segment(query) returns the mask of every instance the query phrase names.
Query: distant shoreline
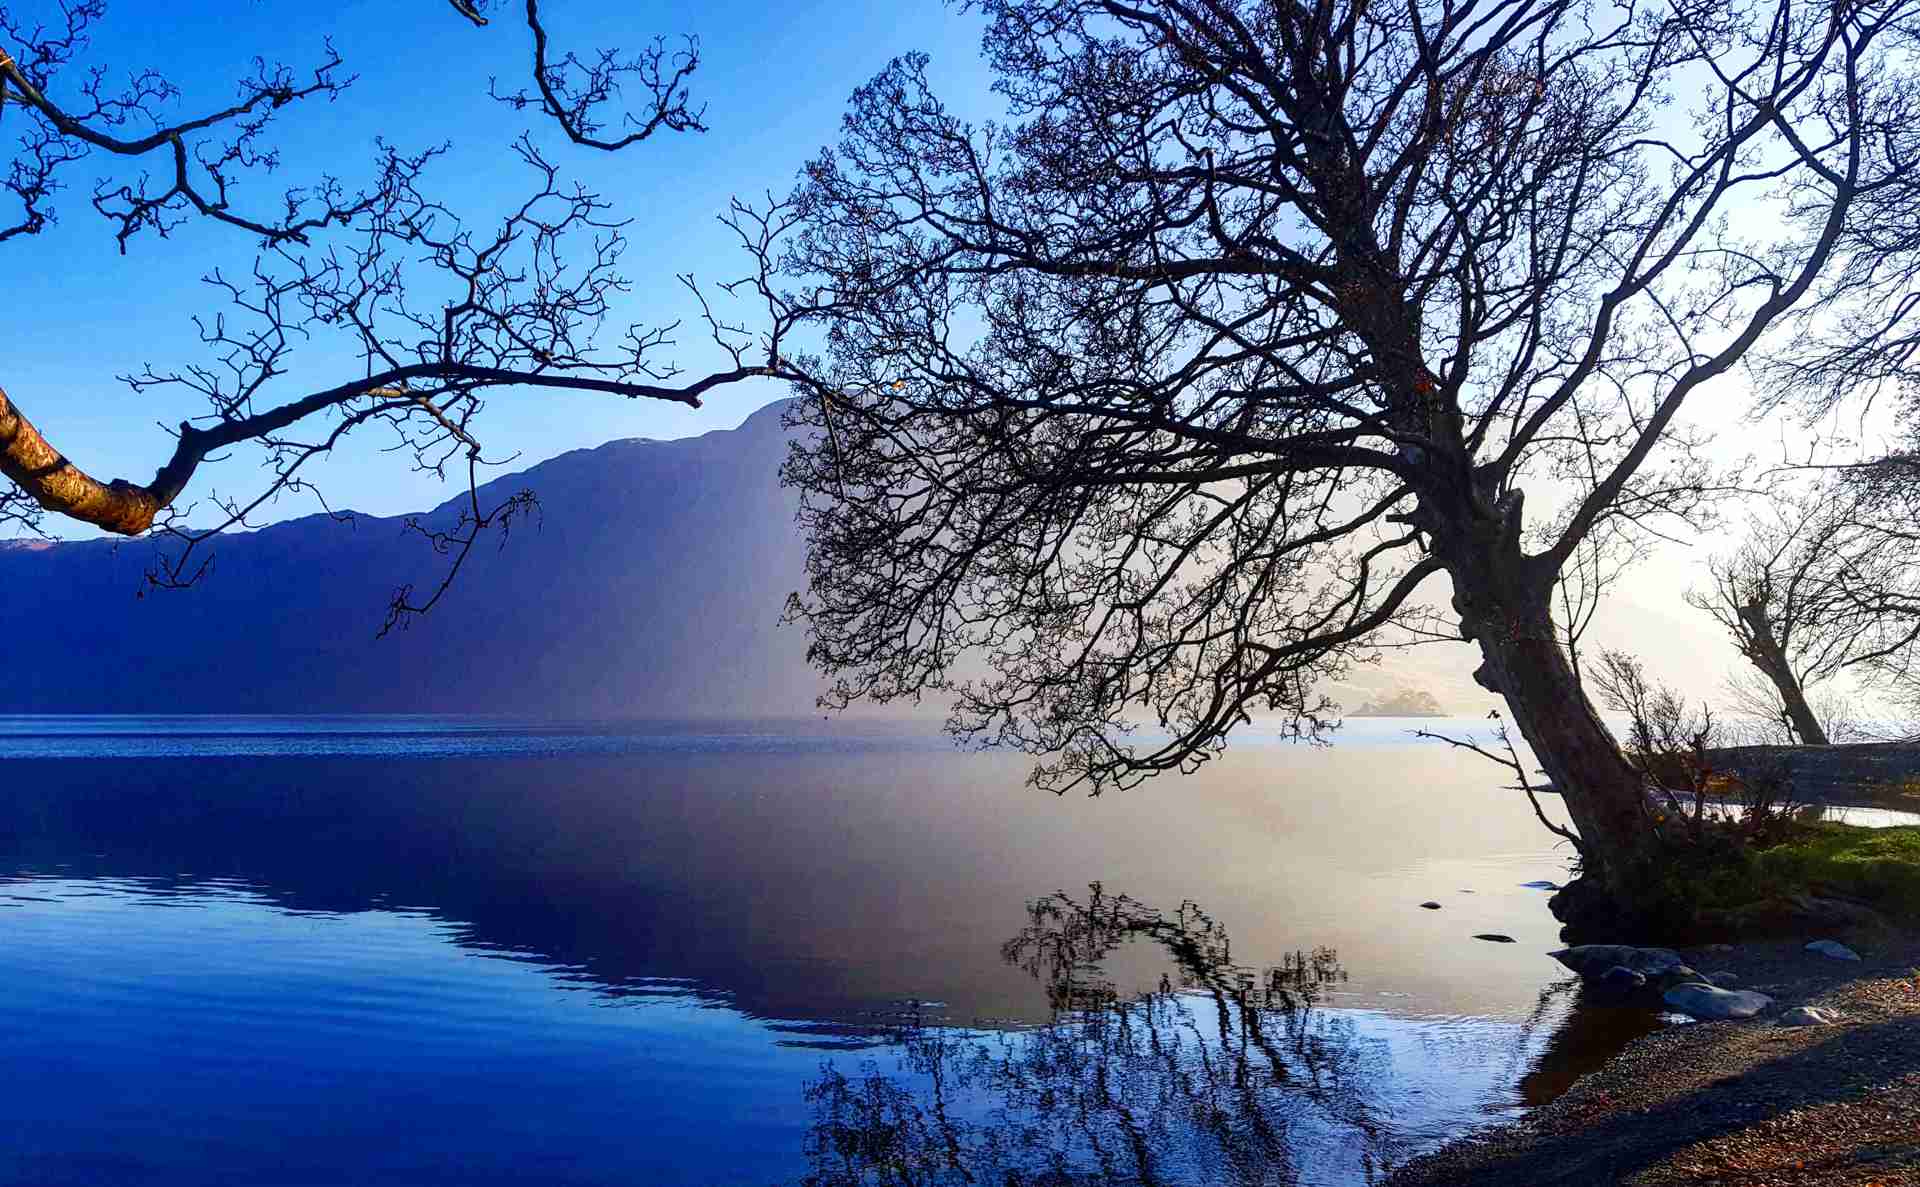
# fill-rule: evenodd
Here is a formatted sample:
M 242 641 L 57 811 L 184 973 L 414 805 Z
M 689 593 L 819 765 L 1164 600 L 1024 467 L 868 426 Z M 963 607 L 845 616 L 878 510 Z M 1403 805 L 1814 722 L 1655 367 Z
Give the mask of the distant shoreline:
M 1920 745 L 1898 741 L 1894 743 L 1853 743 L 1824 746 L 1761 745 L 1718 748 L 1706 751 L 1706 760 L 1718 768 L 1737 771 L 1749 779 L 1783 778 L 1791 781 L 1794 799 L 1802 803 L 1920 811 Z

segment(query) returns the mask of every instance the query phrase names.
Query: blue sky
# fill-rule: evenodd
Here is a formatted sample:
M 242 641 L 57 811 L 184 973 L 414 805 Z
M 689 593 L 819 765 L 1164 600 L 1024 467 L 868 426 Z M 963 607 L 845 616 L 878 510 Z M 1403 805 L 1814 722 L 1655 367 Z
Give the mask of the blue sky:
M 512 90 L 526 79 L 531 45 L 517 2 L 494 0 L 485 30 L 468 25 L 442 0 L 316 5 L 269 0 L 238 4 L 116 2 L 98 27 L 87 60 L 117 77 L 147 65 L 164 70 L 184 91 L 178 111 L 195 111 L 225 102 L 255 55 L 300 66 L 315 61 L 329 36 L 359 80 L 338 102 L 287 109 L 275 141 L 283 150 L 282 178 L 249 187 L 256 201 L 273 199 L 279 187 L 332 172 L 351 182 L 368 175 L 377 134 L 404 148 L 450 141 L 453 151 L 434 171 L 430 189 L 463 214 L 485 216 L 521 193 L 526 174 L 506 149 L 530 125 L 561 167 L 614 201 L 616 215 L 632 219 L 624 270 L 636 283 L 615 321 L 669 322 L 696 312 L 673 274 L 690 271 L 709 282 L 735 278 L 745 267 L 731 234 L 714 221 L 732 196 L 786 191 L 803 161 L 834 138 L 849 93 L 901 52 L 926 50 L 944 95 L 989 111 L 988 80 L 977 56 L 980 18 L 931 1 L 765 4 L 748 2 L 633 4 L 596 0 L 548 0 L 542 11 L 557 49 L 640 45 L 656 34 L 697 34 L 703 59 L 692 88 L 711 130 L 704 134 L 664 134 L 613 156 L 580 148 L 486 96 L 490 75 Z M 148 479 L 171 447 L 159 426 L 200 410 L 188 393 L 133 393 L 115 377 L 150 364 L 162 369 L 208 358 L 188 319 L 222 304 L 199 280 L 214 265 L 244 274 L 256 251 L 248 236 L 225 228 L 189 227 L 166 241 L 144 235 L 120 256 L 109 226 L 86 204 L 92 183 L 118 162 L 93 159 L 70 168 L 58 226 L 0 249 L 8 274 L 8 351 L 0 385 L 60 448 L 96 476 Z M 483 433 L 491 454 L 520 453 L 515 469 L 567 450 L 630 436 L 676 437 L 735 424 L 781 391 L 769 382 L 713 392 L 701 411 L 657 402 L 520 392 L 492 396 Z M 430 505 L 450 492 L 370 434 L 315 471 L 332 504 L 387 515 Z M 309 349 L 278 390 L 290 396 L 353 375 L 351 361 Z M 243 457 L 203 470 L 195 495 L 258 486 Z M 698 325 L 686 327 L 675 355 L 692 372 L 717 362 Z M 297 497 L 269 511 L 268 519 L 311 513 L 317 506 Z M 15 11 L 55 11 L 47 0 L 28 0 Z M 71 536 L 91 533 L 65 522 L 50 525 Z
M 902 52 L 926 50 L 937 91 L 959 111 L 988 118 L 997 110 L 977 48 L 982 18 L 934 0 L 627 4 L 608 0 L 546 0 L 543 10 L 557 50 L 641 45 L 655 35 L 697 34 L 704 62 L 692 85 L 711 132 L 662 136 L 613 156 L 568 145 L 552 130 L 487 98 L 489 76 L 516 90 L 527 76 L 530 47 L 517 0 L 492 0 L 490 28 L 473 28 L 442 0 L 301 4 L 280 0 L 162 3 L 113 0 L 87 60 L 118 76 L 152 65 L 183 87 L 179 111 L 200 111 L 228 99 L 255 55 L 299 65 L 315 62 L 329 36 L 360 81 L 339 102 L 289 108 L 278 133 L 285 180 L 254 184 L 256 199 L 330 171 L 351 182 L 367 176 L 378 134 L 407 149 L 450 141 L 453 151 L 434 170 L 431 191 L 480 224 L 523 192 L 524 174 L 507 147 L 528 126 L 562 167 L 614 201 L 616 215 L 631 219 L 625 270 L 636 284 L 613 322 L 668 323 L 696 312 L 673 274 L 691 271 L 706 282 L 735 278 L 746 265 L 730 233 L 715 221 L 732 196 L 786 192 L 803 162 L 835 138 L 848 95 Z M 0 385 L 75 462 L 99 476 L 149 479 L 172 445 L 161 427 L 202 409 L 188 393 L 133 393 L 115 377 L 151 363 L 161 370 L 208 358 L 189 320 L 222 304 L 198 279 L 213 266 L 245 273 L 255 251 L 247 236 L 222 227 L 190 226 L 168 241 L 142 236 L 125 257 L 86 200 L 94 179 L 116 162 L 92 160 L 73 167 L 58 227 L 0 248 L 6 271 L 6 351 Z M 492 455 L 519 454 L 506 471 L 621 436 L 678 437 L 731 426 L 784 391 L 763 381 L 711 393 L 705 408 L 581 395 L 502 391 L 491 397 L 482 436 Z M 1697 575 L 1698 551 L 1668 546 L 1630 575 L 1603 616 L 1602 642 L 1662 640 L 1663 672 L 1703 695 L 1730 663 L 1724 640 L 1676 597 Z M 435 505 L 454 491 L 421 472 L 370 434 L 310 471 L 332 505 L 388 516 Z M 1740 419 L 1738 379 L 1701 398 L 1696 412 L 1731 448 L 1775 456 L 1782 446 Z M 358 373 L 353 360 L 308 350 L 278 390 L 288 396 Z M 189 498 L 214 492 L 247 495 L 262 485 L 248 457 L 203 469 Z M 692 372 L 722 364 L 697 325 L 685 330 L 676 357 Z M 292 495 L 260 516 L 265 521 L 315 512 L 312 498 Z M 53 0 L 6 0 L 16 12 L 55 12 Z M 93 531 L 53 518 L 51 529 L 77 538 Z

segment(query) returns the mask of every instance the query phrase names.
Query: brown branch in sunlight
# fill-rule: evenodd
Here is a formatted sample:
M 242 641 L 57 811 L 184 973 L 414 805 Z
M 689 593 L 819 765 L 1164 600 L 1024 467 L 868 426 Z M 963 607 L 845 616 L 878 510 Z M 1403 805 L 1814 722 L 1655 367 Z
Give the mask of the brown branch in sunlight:
M 4 475 L 41 508 L 121 534 L 135 534 L 147 530 L 160 507 L 159 478 L 151 485 L 137 485 L 118 480 L 110 483 L 99 482 L 67 461 L 12 404 L 4 390 L 0 388 L 0 475 Z

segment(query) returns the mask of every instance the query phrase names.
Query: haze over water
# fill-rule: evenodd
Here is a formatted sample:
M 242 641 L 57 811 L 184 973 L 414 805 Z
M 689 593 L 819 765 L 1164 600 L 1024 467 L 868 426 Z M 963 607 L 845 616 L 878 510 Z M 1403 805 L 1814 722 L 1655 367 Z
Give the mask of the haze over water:
M 1257 732 L 1202 772 L 1091 800 L 1022 787 L 1024 759 L 963 753 L 922 729 L 835 722 L 557 727 L 472 719 L 11 719 L 0 722 L 8 754 L 0 847 L 0 1098 L 6 1102 L 0 1181 L 14 1183 L 767 1183 L 833 1176 L 855 1110 L 920 1108 L 945 1074 L 953 1125 L 1006 1163 L 1055 1156 L 1097 1168 L 1097 1133 L 1066 1133 L 1041 1152 L 1032 1135 L 1061 1120 L 1021 1088 L 1050 1042 L 1099 1057 L 1167 1111 L 1166 1181 L 1213 1181 L 1233 1171 L 1192 1122 L 1190 1070 L 1227 1051 L 1261 1066 L 1227 1112 L 1288 1150 L 1258 1181 L 1359 1182 L 1375 1167 L 1537 1100 L 1655 1018 L 1581 1006 L 1545 951 L 1558 945 L 1537 881 L 1566 876 L 1524 799 L 1478 759 L 1406 737 L 1410 722 L 1354 722 L 1333 749 L 1261 743 Z M 1223 946 L 1198 980 L 1155 925 L 1138 929 L 1064 983 L 1031 957 L 1119 899 L 1126 919 L 1172 921 Z M 1116 1060 L 1111 1016 L 1170 1029 L 1192 1044 L 1153 1066 Z M 992 1072 L 942 1070 L 972 1052 L 999 1052 Z M 1218 989 L 1265 1011 L 1228 1017 Z

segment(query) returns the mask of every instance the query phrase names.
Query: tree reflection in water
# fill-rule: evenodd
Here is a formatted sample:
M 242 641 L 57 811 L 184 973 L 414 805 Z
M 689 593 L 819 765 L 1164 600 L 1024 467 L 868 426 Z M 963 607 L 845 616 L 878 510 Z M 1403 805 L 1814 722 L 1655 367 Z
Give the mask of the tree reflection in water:
M 905 1025 L 898 1034 L 899 1067 L 890 1074 L 871 1059 L 850 1074 L 830 1064 L 806 1090 L 816 1115 L 807 1137 L 808 1187 L 850 1185 L 1273 1184 L 1297 1182 L 1301 1152 L 1331 1143 L 1358 1146 L 1348 1157 L 1355 1175 L 1371 1182 L 1397 1155 L 1393 1139 L 1370 1116 L 1367 1087 L 1386 1070 L 1383 1053 L 1356 1035 L 1349 1021 L 1316 1008 L 1325 986 L 1347 978 L 1332 949 L 1293 953 L 1279 965 L 1256 969 L 1237 966 L 1222 925 L 1189 901 L 1169 916 L 1095 883 L 1082 901 L 1059 893 L 1029 904 L 1029 924 L 1003 947 L 1003 958 L 1044 983 L 1055 1017 L 1045 1026 L 999 1035 L 932 1025 Z M 1155 946 L 1172 967 L 1146 992 L 1123 991 L 1102 967 L 1122 949 L 1140 943 Z

